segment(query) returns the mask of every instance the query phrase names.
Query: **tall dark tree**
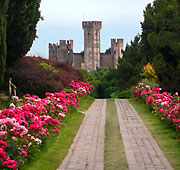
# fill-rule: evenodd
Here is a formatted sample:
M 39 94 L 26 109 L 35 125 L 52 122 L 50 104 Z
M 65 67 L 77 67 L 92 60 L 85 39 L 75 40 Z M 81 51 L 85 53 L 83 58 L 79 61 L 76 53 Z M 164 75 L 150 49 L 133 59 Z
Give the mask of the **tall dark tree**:
M 36 25 L 40 18 L 40 13 L 39 9 L 40 5 L 40 0 L 12 0 L 14 1 L 10 1 L 8 10 L 7 27 L 7 65 L 10 65 L 18 59 L 24 56 L 30 49 L 32 45 L 33 41 L 36 37 Z
M 6 13 L 8 6 L 8 0 L 1 0 L 0 3 L 0 85 L 2 85 L 4 78 L 5 67 L 6 59 L 7 52 L 6 45 Z
M 147 62 L 148 62 L 152 63 L 153 57 L 153 52 L 152 52 L 153 50 L 148 41 L 148 37 L 149 33 L 150 33 L 154 30 L 154 26 L 153 17 L 154 13 L 153 8 L 151 4 L 148 4 L 144 11 L 143 10 L 144 16 L 144 21 L 142 22 L 141 23 L 142 32 L 141 37 L 141 50 L 144 57 L 146 58 Z
M 142 54 L 141 51 L 141 40 L 140 35 L 137 35 L 134 39 L 134 41 L 131 41 L 130 45 L 127 44 L 125 49 L 123 52 L 123 58 L 118 60 L 118 65 L 116 77 L 118 83 L 121 88 L 121 90 L 123 90 L 130 87 L 135 84 L 136 84 L 139 79 L 143 66 L 146 62 L 146 60 Z
M 180 23 L 180 12 L 179 8 L 180 2 L 177 0 L 155 0 L 152 6 L 148 6 L 145 15 L 145 19 L 143 24 L 142 22 L 143 31 L 142 35 L 144 35 L 147 40 L 145 46 L 146 49 L 150 49 L 153 57 L 153 61 L 155 69 L 159 79 L 161 87 L 162 87 L 166 90 L 173 91 L 180 91 L 180 80 L 179 76 L 177 76 L 180 71 L 179 69 L 180 61 L 180 31 L 179 27 Z M 146 26 L 148 22 L 150 26 Z

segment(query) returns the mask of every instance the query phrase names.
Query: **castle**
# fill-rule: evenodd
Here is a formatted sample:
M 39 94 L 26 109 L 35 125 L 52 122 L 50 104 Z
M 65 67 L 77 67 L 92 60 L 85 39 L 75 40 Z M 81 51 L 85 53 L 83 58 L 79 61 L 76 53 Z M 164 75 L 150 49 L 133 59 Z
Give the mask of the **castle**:
M 101 53 L 100 48 L 100 31 L 102 28 L 102 22 L 100 21 L 83 21 L 82 23 L 82 27 L 84 31 L 84 51 L 81 53 L 74 53 L 73 50 L 73 40 L 60 40 L 60 44 L 50 44 L 49 42 L 49 59 L 53 61 L 60 61 L 73 66 L 75 68 L 83 68 L 89 71 L 93 71 L 99 68 L 117 68 L 118 58 L 122 58 L 123 40 L 124 39 L 111 39 L 111 45 L 110 52 L 105 53 Z

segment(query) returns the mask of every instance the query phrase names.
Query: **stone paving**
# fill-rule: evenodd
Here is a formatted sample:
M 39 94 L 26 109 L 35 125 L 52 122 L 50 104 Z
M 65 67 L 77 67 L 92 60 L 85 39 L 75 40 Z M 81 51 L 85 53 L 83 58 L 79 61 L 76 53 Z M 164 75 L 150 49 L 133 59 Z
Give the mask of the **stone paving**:
M 58 169 L 59 170 L 103 170 L 104 168 L 104 147 L 105 125 L 105 120 L 106 100 L 104 99 L 96 99 L 89 109 L 85 114 L 86 114 L 83 122 L 74 140 L 74 142 L 69 150 L 68 154 Z
M 122 136 L 126 156 L 129 170 L 174 170 L 170 164 L 148 130 L 135 110 L 132 106 L 127 100 L 123 99 L 115 99 L 115 100 L 120 128 L 120 132 Z M 68 154 L 62 163 L 57 170 L 104 170 L 104 145 L 105 127 L 105 123 L 106 99 L 96 99 L 89 109 L 85 114 L 84 120 L 74 140 L 74 142 L 69 150 Z
M 117 109 L 118 116 L 120 127 L 120 132 L 122 136 L 124 146 L 128 164 L 129 170 L 170 170 L 174 169 L 172 167 L 157 144 L 148 130 L 135 110 L 128 101 L 129 100 L 121 99 L 116 99 L 115 101 Z

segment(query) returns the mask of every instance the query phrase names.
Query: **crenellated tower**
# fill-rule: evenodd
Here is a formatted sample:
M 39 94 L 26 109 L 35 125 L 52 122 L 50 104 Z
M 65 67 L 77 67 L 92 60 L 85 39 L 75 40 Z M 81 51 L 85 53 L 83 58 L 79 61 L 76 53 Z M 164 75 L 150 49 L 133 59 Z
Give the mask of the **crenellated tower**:
M 49 58 L 50 60 L 55 61 L 63 62 L 67 64 L 72 65 L 73 61 L 73 40 L 60 40 L 59 46 L 58 44 L 49 44 Z
M 117 68 L 118 60 L 119 56 L 121 59 L 123 56 L 122 50 L 123 48 L 123 39 L 119 38 L 120 39 L 111 39 L 111 55 L 113 62 L 113 67 L 116 68 Z
M 82 27 L 84 31 L 84 59 L 85 69 L 89 71 L 92 71 L 98 69 L 96 68 L 100 68 L 100 31 L 102 27 L 102 22 L 100 21 L 83 21 L 82 23 Z
M 49 59 L 53 61 L 57 61 L 58 45 L 49 43 Z

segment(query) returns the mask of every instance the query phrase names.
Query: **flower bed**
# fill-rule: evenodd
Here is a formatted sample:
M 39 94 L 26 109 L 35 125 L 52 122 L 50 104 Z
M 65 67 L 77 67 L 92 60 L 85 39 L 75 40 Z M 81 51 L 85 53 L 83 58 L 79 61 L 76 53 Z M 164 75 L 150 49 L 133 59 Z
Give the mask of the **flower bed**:
M 177 92 L 173 95 L 167 92 L 161 92 L 162 89 L 160 88 L 152 88 L 148 85 L 144 85 L 143 83 L 138 83 L 138 86 L 135 88 L 134 93 L 136 100 L 140 100 L 146 103 L 150 106 L 153 111 L 154 114 L 158 114 L 161 119 L 173 126 L 177 133 L 179 138 L 180 138 L 180 97 L 179 97 Z
M 1 163 L 0 165 L 0 169 L 17 169 L 20 165 L 24 164 L 24 160 L 28 157 L 28 154 L 41 145 L 45 143 L 46 138 L 52 134 L 59 133 L 60 129 L 60 125 L 63 124 L 63 119 L 72 108 L 76 108 L 79 104 L 78 102 L 80 96 L 89 93 L 92 86 L 85 82 L 77 82 L 71 81 L 70 85 L 73 89 L 65 89 L 59 92 L 53 93 L 46 92 L 46 97 L 42 99 L 35 95 L 26 94 L 25 101 L 27 102 L 21 106 L 16 106 L 12 103 L 9 108 L 0 111 L 0 159 Z

